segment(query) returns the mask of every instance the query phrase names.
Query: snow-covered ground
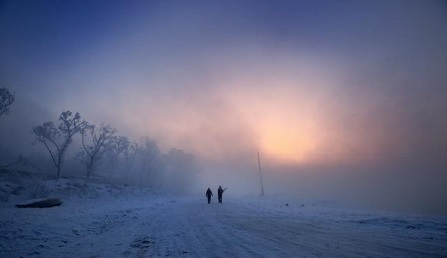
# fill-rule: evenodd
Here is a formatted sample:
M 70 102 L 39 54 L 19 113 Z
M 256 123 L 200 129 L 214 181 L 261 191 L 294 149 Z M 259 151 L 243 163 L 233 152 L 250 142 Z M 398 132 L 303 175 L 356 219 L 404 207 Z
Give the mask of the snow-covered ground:
M 21 188 L 13 183 L 2 183 L 3 192 L 9 189 L 11 193 L 0 206 L 0 257 L 146 257 L 163 256 L 186 257 L 406 257 L 447 257 L 447 217 L 412 216 L 392 213 L 365 211 L 339 207 L 330 203 L 311 201 L 299 201 L 285 196 L 237 197 L 225 192 L 223 204 L 216 204 L 216 196 L 208 206 L 204 195 L 190 196 L 160 196 L 143 189 L 128 187 L 116 187 L 104 184 L 85 184 L 80 181 L 61 180 L 56 184 L 50 181 L 34 183 L 27 187 Z M 30 194 L 41 191 L 43 183 L 46 195 L 50 194 L 61 198 L 64 205 L 50 208 L 19 209 L 14 206 L 28 189 Z

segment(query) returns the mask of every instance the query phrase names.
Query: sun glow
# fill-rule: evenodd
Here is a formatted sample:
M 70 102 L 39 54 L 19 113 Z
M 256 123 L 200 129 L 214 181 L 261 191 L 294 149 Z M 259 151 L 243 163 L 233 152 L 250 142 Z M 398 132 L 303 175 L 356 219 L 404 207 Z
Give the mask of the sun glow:
M 289 126 L 273 124 L 269 124 L 261 128 L 260 137 L 260 144 L 262 149 L 268 156 L 272 156 L 279 160 L 284 161 L 298 163 L 302 163 L 308 161 L 308 155 L 315 147 L 315 143 L 310 135 L 305 134 L 297 128 L 292 128 Z
M 317 99 L 321 96 L 313 89 L 310 90 L 304 87 L 289 87 L 291 85 L 296 85 L 297 81 L 281 81 L 281 85 L 286 85 L 287 87 L 270 87 L 267 85 L 275 85 L 273 81 L 265 80 L 255 84 L 264 86 L 253 95 L 253 93 L 235 85 L 253 84 L 253 82 L 234 82 L 233 87 L 222 87 L 227 89 L 226 95 L 231 106 L 235 107 L 239 111 L 239 115 L 248 123 L 256 136 L 258 141 L 258 148 L 266 155 L 273 159 L 283 162 L 292 163 L 305 163 L 310 162 L 313 157 L 312 154 L 318 147 L 318 134 L 322 118 L 318 110 Z
M 298 163 L 318 162 L 315 154 L 325 149 L 324 142 L 329 134 L 336 134 L 327 129 L 328 121 L 328 110 L 336 113 L 335 106 L 327 103 L 333 103 L 333 98 L 339 90 L 337 86 L 343 77 L 343 72 L 337 68 L 341 66 L 335 57 L 309 52 L 293 52 L 285 50 L 278 50 L 267 57 L 263 53 L 247 57 L 238 64 L 231 66 L 231 70 L 224 72 L 220 71 L 216 86 L 216 93 L 227 106 L 231 107 L 231 113 L 245 123 L 256 139 L 256 147 L 272 158 L 280 161 Z M 235 60 L 241 60 L 239 56 Z

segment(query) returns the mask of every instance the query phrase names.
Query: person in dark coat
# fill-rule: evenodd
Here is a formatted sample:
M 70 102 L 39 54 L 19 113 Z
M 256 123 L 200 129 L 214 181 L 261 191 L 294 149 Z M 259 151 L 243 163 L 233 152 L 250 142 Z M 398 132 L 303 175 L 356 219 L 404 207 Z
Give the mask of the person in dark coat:
M 208 200 L 208 204 L 210 204 L 211 198 L 212 195 L 213 197 L 213 194 L 211 190 L 210 189 L 209 187 L 206 192 L 206 196 Z
M 218 191 L 218 202 L 221 203 L 222 203 L 222 195 L 226 188 L 224 189 L 223 190 L 221 186 L 219 186 Z

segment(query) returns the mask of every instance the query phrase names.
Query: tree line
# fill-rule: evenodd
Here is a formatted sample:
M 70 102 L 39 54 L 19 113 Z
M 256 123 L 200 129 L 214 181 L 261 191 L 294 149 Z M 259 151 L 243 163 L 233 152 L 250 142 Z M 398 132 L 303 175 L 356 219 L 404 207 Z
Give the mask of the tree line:
M 110 125 L 102 123 L 97 124 L 84 120 L 78 112 L 65 111 L 60 114 L 57 122 L 47 121 L 32 127 L 34 138 L 33 144 L 42 146 L 55 168 L 54 177 L 58 179 L 63 176 L 66 164 L 70 161 L 70 166 L 77 165 L 78 169 L 87 180 L 94 176 L 113 178 L 128 184 L 135 184 L 149 186 L 156 189 L 174 192 L 183 192 L 187 190 L 192 181 L 195 174 L 199 167 L 195 157 L 191 154 L 179 149 L 171 149 L 164 154 L 155 141 L 147 138 L 138 143 L 123 135 L 119 135 L 116 129 Z M 15 100 L 14 96 L 5 88 L 1 88 L 0 115 L 7 114 L 10 106 Z M 74 150 L 69 151 L 72 145 L 76 145 Z

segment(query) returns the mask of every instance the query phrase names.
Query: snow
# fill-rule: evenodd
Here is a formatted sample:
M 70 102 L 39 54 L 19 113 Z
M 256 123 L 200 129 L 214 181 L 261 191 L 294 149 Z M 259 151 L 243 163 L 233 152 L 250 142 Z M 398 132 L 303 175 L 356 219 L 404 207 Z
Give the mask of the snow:
M 217 204 L 217 198 L 213 196 L 213 203 L 207 205 L 205 195 L 180 196 L 163 196 L 136 189 L 112 189 L 106 186 L 89 186 L 98 190 L 97 194 L 71 197 L 65 196 L 62 206 L 42 209 L 16 209 L 11 201 L 0 206 L 0 257 L 155 257 L 160 256 L 183 257 L 407 257 L 447 257 L 447 217 L 419 216 L 344 208 L 330 203 L 292 199 L 286 196 L 255 196 L 237 197 L 225 192 L 222 204 Z

